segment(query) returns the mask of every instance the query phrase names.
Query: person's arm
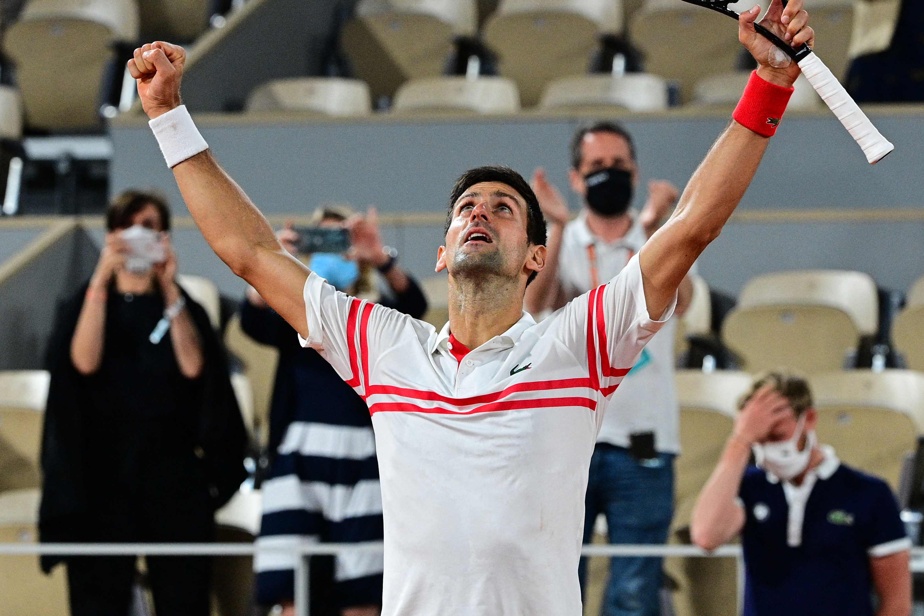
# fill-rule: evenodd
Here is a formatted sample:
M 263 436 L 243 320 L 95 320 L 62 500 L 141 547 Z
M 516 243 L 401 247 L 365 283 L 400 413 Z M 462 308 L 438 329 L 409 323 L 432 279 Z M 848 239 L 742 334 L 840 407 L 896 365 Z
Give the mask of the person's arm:
M 732 434 L 729 438 L 716 467 L 698 496 L 691 517 L 691 538 L 694 544 L 710 551 L 727 542 L 739 533 L 745 523 L 745 512 L 737 497 L 743 476 L 750 458 L 752 445 L 765 438 L 780 419 L 788 412 L 790 407 L 787 399 L 771 388 L 763 388 L 753 395 L 736 418 Z
M 105 326 L 107 310 L 108 289 L 115 272 L 122 267 L 127 249 L 116 231 L 106 234 L 105 243 L 101 251 L 99 260 L 89 283 L 70 345 L 70 355 L 72 364 L 79 373 L 86 375 L 96 372 L 101 364 L 105 337 Z
M 879 600 L 876 616 L 909 616 L 912 612 L 912 588 L 910 568 L 910 553 L 907 549 L 885 556 L 878 557 L 870 556 L 870 567 L 873 584 Z
M 657 320 L 672 303 L 678 286 L 692 265 L 708 244 L 716 238 L 735 209 L 754 176 L 770 140 L 733 121 L 718 139 L 691 178 L 672 217 L 652 236 L 639 253 L 648 310 L 651 317 Z M 799 73 L 798 65 L 792 62 L 786 68 L 773 68 L 769 62 L 771 43 L 755 32 L 753 24 L 760 12 L 759 6 L 739 16 L 739 38 L 758 63 L 757 75 L 765 81 L 780 87 L 791 88 Z M 803 0 L 792 0 L 784 9 L 780 0 L 773 0 L 762 23 L 794 46 L 813 43 L 814 32 L 807 25 L 808 15 L 803 9 Z
M 304 337 L 309 336 L 303 289 L 310 271 L 282 247 L 266 220 L 244 192 L 222 169 L 207 149 L 181 161 L 173 167 L 174 175 L 187 207 L 207 242 L 219 257 L 239 276 L 249 282 L 272 307 Z M 126 65 L 132 77 L 136 79 L 139 96 L 145 113 L 153 120 L 181 106 L 180 85 L 186 54 L 181 47 L 162 42 L 156 42 L 138 47 Z
M 170 322 L 170 335 L 176 361 L 182 375 L 190 379 L 198 378 L 202 374 L 204 359 L 204 355 L 201 341 L 190 311 L 184 306 Z M 155 274 L 163 296 L 165 308 L 174 306 L 184 297 L 175 279 L 177 270 L 177 263 L 175 254 L 166 236 L 163 238 L 166 259 L 163 263 L 155 265 Z
M 543 169 L 537 169 L 534 173 L 531 184 L 547 222 L 548 234 L 545 266 L 528 287 L 525 294 L 524 309 L 534 315 L 540 314 L 546 310 L 560 307 L 561 284 L 558 273 L 563 230 L 570 218 L 570 212 L 566 201 L 556 187 L 548 179 Z

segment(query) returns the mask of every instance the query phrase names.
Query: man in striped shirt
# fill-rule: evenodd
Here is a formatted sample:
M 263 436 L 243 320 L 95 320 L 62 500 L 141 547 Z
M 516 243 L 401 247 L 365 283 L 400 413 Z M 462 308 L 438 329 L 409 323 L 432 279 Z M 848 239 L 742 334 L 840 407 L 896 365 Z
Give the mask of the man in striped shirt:
M 569 616 L 582 613 L 577 574 L 588 466 L 606 400 L 632 366 L 647 341 L 672 313 L 678 286 L 698 255 L 719 233 L 752 180 L 772 133 L 753 118 L 780 118 L 799 72 L 798 65 L 776 68 L 769 65 L 771 45 L 753 30 L 759 11 L 749 11 L 739 20 L 739 37 L 760 64 L 745 95 L 747 109 L 723 133 L 692 177 L 673 216 L 615 278 L 579 297 L 538 325 L 522 308 L 526 285 L 546 265 L 545 224 L 535 196 L 521 176 L 505 168 L 480 168 L 464 174 L 451 192 L 444 245 L 438 248 L 436 270 L 448 272 L 449 324 L 441 331 L 397 312 L 340 293 L 283 250 L 260 212 L 216 162 L 180 100 L 179 85 L 186 52 L 163 42 L 138 47 L 128 67 L 137 82 L 142 104 L 194 219 L 216 253 L 298 331 L 304 345 L 317 349 L 366 401 L 373 416 L 380 470 L 385 528 L 384 615 L 517 615 Z M 763 22 L 797 45 L 814 41 L 801 0 L 792 0 L 785 9 L 774 0 Z

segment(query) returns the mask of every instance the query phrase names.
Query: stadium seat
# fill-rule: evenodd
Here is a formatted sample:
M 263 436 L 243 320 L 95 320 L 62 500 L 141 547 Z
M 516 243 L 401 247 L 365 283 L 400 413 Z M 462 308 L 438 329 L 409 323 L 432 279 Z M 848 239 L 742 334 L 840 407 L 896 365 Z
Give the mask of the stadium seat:
M 924 436 L 924 374 L 908 370 L 888 370 L 877 372 L 866 370 L 851 370 L 810 375 L 809 379 L 819 420 L 817 430 L 820 441 L 832 445 L 843 462 L 881 477 L 897 492 L 901 483 L 905 458 L 917 450 L 919 437 Z
M 144 41 L 164 40 L 180 44 L 187 44 L 192 42 L 209 28 L 212 7 L 216 4 L 213 0 L 171 0 L 167 3 L 162 0 L 138 0 L 140 39 Z
M 23 113 L 21 96 L 18 90 L 14 87 L 7 85 L 0 85 L 0 140 L 8 140 L 17 141 L 22 138 L 23 128 Z
M 40 453 L 44 414 L 50 379 L 49 372 L 42 370 L 24 370 L 20 371 L 0 371 L 0 491 L 14 489 L 40 486 Z
M 244 333 L 241 329 L 239 316 L 235 315 L 229 319 L 225 330 L 224 341 L 227 349 L 241 365 L 241 370 L 248 378 L 253 394 L 253 424 L 257 443 L 262 446 L 267 444 L 269 410 L 278 359 L 278 352 L 275 348 L 257 343 Z
M 23 130 L 23 119 L 22 98 L 17 88 L 7 85 L 0 85 L 0 206 L 0 210 L 4 214 L 15 214 L 19 208 L 19 196 L 22 174 L 22 167 L 21 141 Z
M 114 46 L 119 43 L 135 43 L 138 38 L 138 19 L 137 6 L 133 0 L 29 0 L 25 5 L 19 19 L 6 30 L 3 41 L 3 49 L 16 66 L 16 74 L 23 101 L 26 123 L 30 128 L 56 133 L 100 132 L 103 126 L 100 117 L 104 79 L 116 60 Z M 120 66 L 117 77 L 121 80 L 122 71 Z
M 69 613 L 68 606 L 65 569 L 61 567 L 56 568 L 49 577 L 40 570 L 37 556 L 4 556 L 0 557 L 0 614 L 12 616 L 24 615 L 35 616 L 58 616 Z M 38 511 L 41 493 L 38 488 L 0 492 L 0 544 L 38 544 Z
M 474 36 L 476 29 L 476 4 L 474 0 L 361 0 L 356 4 L 355 15 L 343 27 L 341 37 L 342 49 L 351 64 L 355 76 L 368 83 L 374 100 L 383 96 L 391 98 L 400 84 L 409 79 L 441 75 L 452 52 L 454 39 L 458 36 Z
M 894 317 L 891 333 L 891 338 L 895 348 L 902 357 L 907 368 L 924 372 L 924 277 L 920 277 L 912 286 L 907 293 L 905 307 Z
M 750 69 L 743 72 L 739 70 L 710 75 L 696 82 L 691 103 L 695 107 L 720 106 L 734 107 L 738 102 L 751 73 Z M 795 83 L 795 90 L 787 106 L 787 110 L 809 110 L 821 108 L 824 103 L 804 76 L 800 74 Z
M 329 77 L 313 78 L 288 78 L 269 81 L 255 88 L 249 95 L 245 104 L 245 111 L 296 111 L 321 116 L 361 116 L 370 114 L 372 110 L 370 90 L 367 84 L 361 80 Z
M 189 294 L 191 298 L 202 306 L 205 310 L 213 327 L 218 330 L 221 324 L 220 295 L 217 287 L 214 282 L 205 277 L 192 275 L 181 275 L 177 275 L 177 280 L 181 287 Z
M 680 370 L 675 374 L 680 411 L 681 454 L 675 462 L 675 512 L 671 529 L 670 542 L 676 544 L 690 544 L 689 525 L 693 507 L 699 494 L 715 467 L 731 431 L 739 400 L 751 387 L 752 377 L 744 372 L 732 371 L 703 372 L 696 370 Z M 676 616 L 732 616 L 736 615 L 737 587 L 735 562 L 729 559 L 673 558 L 665 559 L 665 571 L 677 585 L 673 596 Z
M 253 613 L 253 588 L 254 584 L 253 561 L 252 556 L 224 556 L 213 559 L 213 616 L 247 616 Z M 258 490 L 237 492 L 228 503 L 216 512 L 216 540 L 221 543 L 241 543 L 252 544 L 259 533 L 261 514 L 262 493 Z
M 552 80 L 544 88 L 538 107 L 543 110 L 610 112 L 621 109 L 635 112 L 660 111 L 668 109 L 668 85 L 661 77 L 645 73 L 628 73 L 620 76 L 603 74 L 570 76 Z
M 587 73 L 600 34 L 620 34 L 623 29 L 623 16 L 621 0 L 502 0 L 497 9 L 486 22 L 483 29 L 483 41 L 497 54 L 500 74 L 514 80 L 519 88 L 523 106 L 529 108 L 538 104 L 547 83 L 558 78 Z
M 835 270 L 807 270 L 766 274 L 750 279 L 740 293 L 737 306 L 727 315 L 722 328 L 722 340 L 742 358 L 744 370 L 755 372 L 783 366 L 809 374 L 825 371 L 842 369 L 856 351 L 860 337 L 875 335 L 878 325 L 878 297 L 875 283 L 869 275 L 860 272 Z
M 413 79 L 401 85 L 395 96 L 391 112 L 395 114 L 408 113 L 420 114 L 463 113 L 482 114 L 515 113 L 520 109 L 519 97 L 516 85 L 512 80 L 503 77 L 485 76 L 474 78 L 450 76 Z
M 636 11 L 628 24 L 629 39 L 644 54 L 646 71 L 677 83 L 680 94 L 680 102 L 687 103 L 692 99 L 694 84 L 706 76 L 735 69 L 741 50 L 737 35 L 737 27 L 731 19 L 702 7 L 674 0 L 645 0 L 644 4 Z M 758 4 L 767 5 L 766 1 L 744 0 L 730 7 L 739 12 Z

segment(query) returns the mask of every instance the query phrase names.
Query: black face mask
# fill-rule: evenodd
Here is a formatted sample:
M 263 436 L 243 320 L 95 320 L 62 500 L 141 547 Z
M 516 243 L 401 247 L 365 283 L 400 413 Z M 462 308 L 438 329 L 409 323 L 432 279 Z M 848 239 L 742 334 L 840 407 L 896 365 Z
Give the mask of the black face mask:
M 584 179 L 586 190 L 586 202 L 593 211 L 602 216 L 611 217 L 623 215 L 629 209 L 633 196 L 632 174 L 628 171 L 612 167 L 589 173 Z

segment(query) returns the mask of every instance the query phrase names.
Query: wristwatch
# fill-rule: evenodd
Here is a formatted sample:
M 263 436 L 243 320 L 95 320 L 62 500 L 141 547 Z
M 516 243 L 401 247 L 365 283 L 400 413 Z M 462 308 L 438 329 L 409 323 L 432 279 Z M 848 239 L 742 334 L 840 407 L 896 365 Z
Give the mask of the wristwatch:
M 383 274 L 387 274 L 394 267 L 398 257 L 398 252 L 395 248 L 388 246 L 383 246 L 382 252 L 389 258 L 383 264 L 377 267 L 378 271 Z

